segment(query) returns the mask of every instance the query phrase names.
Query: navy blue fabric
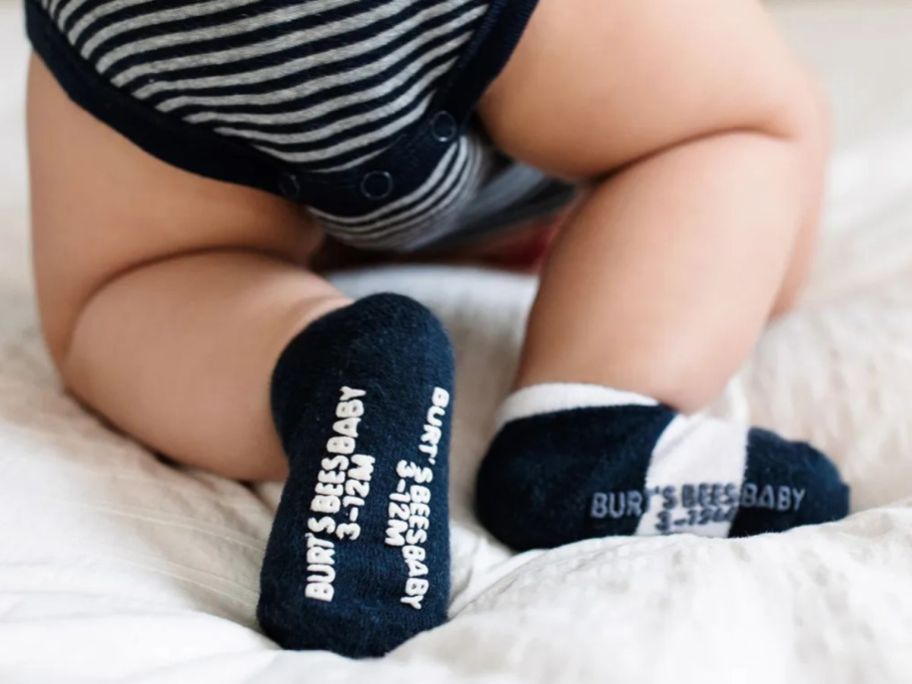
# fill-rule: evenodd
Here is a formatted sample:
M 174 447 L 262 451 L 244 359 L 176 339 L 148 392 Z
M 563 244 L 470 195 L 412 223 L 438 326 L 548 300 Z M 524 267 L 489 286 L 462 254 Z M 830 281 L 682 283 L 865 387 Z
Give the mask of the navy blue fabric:
M 639 517 L 596 519 L 590 515 L 593 493 L 606 490 L 643 491 L 654 445 L 676 414 L 662 407 L 620 406 L 578 409 L 534 416 L 509 422 L 496 435 L 482 463 L 477 477 L 476 508 L 479 519 L 492 534 L 509 546 L 518 550 L 555 547 L 593 537 L 635 534 Z
M 445 622 L 449 595 L 449 551 L 447 487 L 451 405 L 428 418 L 436 388 L 453 391 L 453 360 L 449 339 L 437 319 L 417 302 L 398 295 L 385 294 L 369 297 L 317 320 L 288 345 L 275 368 L 272 385 L 272 403 L 276 425 L 289 460 L 290 472 L 276 515 L 263 564 L 258 618 L 265 632 L 285 648 L 328 650 L 351 657 L 380 656 L 417 633 Z M 321 482 L 337 478 L 334 468 L 326 469 L 336 455 L 329 441 L 340 434 L 333 424 L 353 406 L 338 408 L 345 387 L 364 391 L 354 453 L 349 456 L 348 477 L 356 463 L 355 454 L 369 454 L 375 461 L 363 505 L 343 506 L 338 513 L 329 514 L 337 533 L 309 533 L 324 514 L 314 512 L 313 500 Z M 401 546 L 387 544 L 391 517 L 399 520 L 402 496 L 414 498 L 408 509 L 408 544 L 424 548 L 427 575 L 415 564 L 413 578 L 430 582 L 419 609 L 402 601 L 410 575 Z M 309 577 L 325 571 L 309 569 L 308 545 L 316 538 L 321 546 L 333 542 L 333 600 L 316 600 L 305 593 Z M 401 485 L 403 470 L 430 469 L 433 480 L 422 483 L 410 476 Z M 359 536 L 352 541 L 350 531 L 337 532 L 358 507 Z M 427 437 L 429 421 L 440 423 L 435 455 Z M 415 487 L 428 488 L 430 500 L 423 507 Z M 353 492 L 345 482 L 346 494 L 365 495 L 363 482 Z
M 567 410 L 510 421 L 496 434 L 477 475 L 476 508 L 479 519 L 494 536 L 516 550 L 548 548 L 596 537 L 635 534 L 646 507 L 630 506 L 606 516 L 592 516 L 593 496 L 599 492 L 640 493 L 637 501 L 648 502 L 652 497 L 645 491 L 647 474 L 655 445 L 676 414 L 665 406 L 620 406 Z M 733 498 L 738 507 L 728 535 L 735 537 L 782 531 L 801 525 L 830 522 L 845 517 L 849 511 L 849 491 L 834 465 L 822 454 L 806 444 L 787 441 L 767 431 L 752 428 L 749 433 L 744 482 Z M 683 483 L 658 483 L 662 486 Z
M 754 501 L 752 506 L 740 506 L 730 531 L 730 537 L 740 537 L 785 530 L 802 525 L 823 523 L 841 519 L 848 515 L 850 506 L 850 490 L 842 481 L 838 470 L 824 455 L 806 443 L 786 441 L 770 431 L 754 428 L 749 432 L 745 483 L 752 486 L 749 494 Z M 778 505 L 778 491 L 782 484 L 806 493 L 797 512 L 792 506 Z M 742 500 L 747 492 L 742 491 Z

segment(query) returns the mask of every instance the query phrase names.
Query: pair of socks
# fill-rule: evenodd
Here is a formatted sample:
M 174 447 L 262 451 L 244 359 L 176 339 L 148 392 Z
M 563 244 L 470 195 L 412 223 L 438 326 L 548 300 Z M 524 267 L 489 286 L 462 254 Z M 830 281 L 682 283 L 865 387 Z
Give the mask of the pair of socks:
M 269 539 L 262 571 L 258 618 L 265 632 L 285 648 L 330 650 L 351 657 L 381 656 L 412 636 L 445 622 L 449 593 L 449 543 L 447 519 L 447 475 L 453 381 L 453 353 L 442 326 L 431 313 L 407 297 L 385 294 L 366 298 L 315 321 L 288 345 L 278 362 L 272 380 L 272 413 L 289 461 L 289 475 Z M 787 441 L 768 431 L 746 428 L 701 416 L 685 417 L 647 397 L 591 385 L 538 385 L 515 392 L 502 406 L 497 433 L 478 471 L 477 510 L 480 520 L 499 540 L 516 549 L 547 548 L 605 535 L 650 535 L 686 532 L 718 537 L 751 535 L 842 518 L 848 511 L 848 491 L 831 461 L 808 445 Z

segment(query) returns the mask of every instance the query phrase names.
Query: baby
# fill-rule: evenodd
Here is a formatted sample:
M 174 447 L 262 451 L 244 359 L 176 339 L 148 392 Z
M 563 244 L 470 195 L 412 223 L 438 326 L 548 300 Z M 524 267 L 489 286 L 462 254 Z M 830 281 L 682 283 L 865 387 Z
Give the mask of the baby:
M 407 297 L 384 293 L 353 302 L 313 272 L 323 236 L 355 250 L 409 253 L 493 239 L 490 232 L 552 214 L 571 200 L 570 181 L 583 189 L 548 252 L 514 385 L 477 478 L 477 516 L 492 534 L 515 549 L 552 547 L 598 536 L 685 532 L 719 537 L 751 535 L 839 519 L 848 513 L 848 489 L 827 457 L 805 444 L 693 414 L 712 400 L 748 355 L 769 318 L 790 308 L 806 276 L 815 241 L 827 148 L 827 115 L 815 88 L 756 0 L 24 0 L 32 46 L 28 102 L 35 271 L 45 338 L 67 389 L 122 430 L 182 463 L 241 480 L 287 479 L 264 559 L 258 617 L 265 632 L 286 648 L 327 649 L 350 656 L 377 656 L 446 619 L 449 585 L 447 478 L 454 363 L 447 335 L 431 313 Z

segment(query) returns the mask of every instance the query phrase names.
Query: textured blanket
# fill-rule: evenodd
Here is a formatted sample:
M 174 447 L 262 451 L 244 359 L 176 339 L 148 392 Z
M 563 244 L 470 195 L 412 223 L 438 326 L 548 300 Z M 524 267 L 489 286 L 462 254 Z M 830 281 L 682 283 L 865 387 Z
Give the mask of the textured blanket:
M 912 274 L 912 79 L 904 67 L 912 61 L 912 6 L 903 2 L 788 2 L 777 10 L 791 38 L 823 71 L 836 99 L 840 151 L 833 165 L 825 241 L 810 288 L 798 311 L 776 323 L 712 411 L 814 441 L 836 458 L 853 487 L 855 513 L 844 522 L 740 541 L 708 540 L 691 537 L 595 540 L 551 551 L 512 555 L 477 526 L 471 507 L 474 472 L 492 428 L 492 413 L 508 387 L 535 282 L 523 277 L 464 269 L 396 268 L 341 274 L 336 282 L 353 294 L 393 289 L 423 300 L 445 320 L 456 342 L 459 368 L 451 492 L 454 566 L 451 622 L 405 644 L 382 661 L 352 662 L 327 653 L 284 653 L 256 630 L 257 575 L 280 486 L 248 487 L 206 474 L 176 468 L 111 430 L 61 392 L 41 342 L 27 277 L 21 99 L 25 53 L 16 5 L 0 4 L 0 174 L 0 681 L 279 682 L 676 682 L 903 682 L 912 677 Z

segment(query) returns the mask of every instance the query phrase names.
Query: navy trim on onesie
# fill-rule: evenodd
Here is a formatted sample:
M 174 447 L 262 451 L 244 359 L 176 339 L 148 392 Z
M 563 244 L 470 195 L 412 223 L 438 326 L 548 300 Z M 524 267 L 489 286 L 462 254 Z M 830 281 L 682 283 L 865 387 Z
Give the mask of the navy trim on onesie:
M 222 0 L 206 3 L 178 0 L 161 5 L 121 0 L 25 0 L 27 29 L 32 45 L 72 100 L 153 156 L 192 173 L 261 189 L 307 205 L 328 233 L 344 243 L 368 249 L 412 250 L 459 231 L 459 218 L 496 168 L 495 155 L 472 115 L 479 97 L 507 63 L 538 0 L 280 0 Z M 389 57 L 385 72 L 374 66 Z

